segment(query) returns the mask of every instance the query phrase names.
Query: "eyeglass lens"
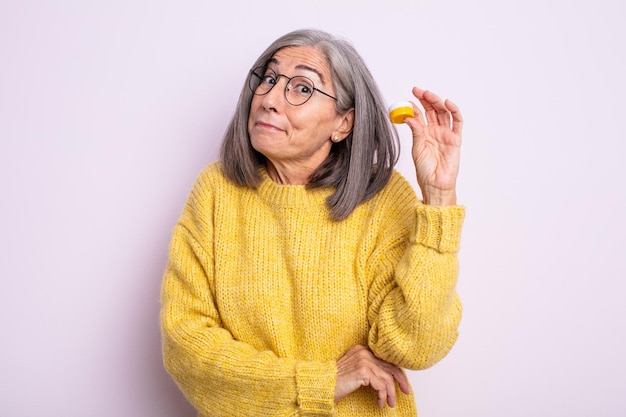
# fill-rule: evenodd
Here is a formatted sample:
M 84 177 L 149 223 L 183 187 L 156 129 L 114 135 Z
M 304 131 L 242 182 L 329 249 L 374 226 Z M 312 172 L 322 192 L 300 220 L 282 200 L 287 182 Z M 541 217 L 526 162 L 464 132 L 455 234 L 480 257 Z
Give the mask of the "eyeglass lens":
M 305 103 L 312 95 L 315 88 L 313 83 L 309 78 L 302 76 L 296 76 L 289 79 L 285 75 L 279 74 L 268 68 L 264 67 L 260 67 L 251 71 L 251 75 L 249 78 L 249 85 L 254 94 L 258 95 L 262 95 L 266 94 L 277 84 L 280 77 L 287 78 L 287 82 L 284 92 L 286 100 L 293 105 L 300 105 Z

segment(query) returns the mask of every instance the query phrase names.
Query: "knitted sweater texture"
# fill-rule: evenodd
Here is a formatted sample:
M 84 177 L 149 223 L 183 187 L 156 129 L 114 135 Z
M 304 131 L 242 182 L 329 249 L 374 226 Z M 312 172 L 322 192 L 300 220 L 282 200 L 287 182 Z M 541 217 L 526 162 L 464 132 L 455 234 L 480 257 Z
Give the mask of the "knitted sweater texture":
M 370 200 L 362 204 L 344 221 L 331 221 L 325 203 L 332 189 L 309 190 L 303 186 L 275 184 L 263 170 L 264 180 L 256 189 L 236 186 L 224 178 L 219 162 L 210 165 L 199 175 L 173 233 L 169 260 L 163 280 L 161 317 L 164 365 L 201 416 L 416 416 L 413 396 L 398 392 L 397 407 L 378 409 L 375 390 L 365 386 L 334 404 L 336 361 L 356 344 L 368 346 L 377 357 L 408 369 L 426 369 L 442 359 L 455 343 L 462 307 L 455 289 L 458 270 L 457 254 L 464 213 L 463 207 L 430 207 L 419 202 L 410 184 L 396 171 L 385 188 Z

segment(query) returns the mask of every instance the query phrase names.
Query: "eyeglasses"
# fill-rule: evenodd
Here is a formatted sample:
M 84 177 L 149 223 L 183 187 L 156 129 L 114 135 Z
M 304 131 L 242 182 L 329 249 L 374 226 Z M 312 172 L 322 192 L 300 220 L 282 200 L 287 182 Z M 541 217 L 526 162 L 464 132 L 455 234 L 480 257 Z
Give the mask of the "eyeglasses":
M 288 77 L 283 74 L 278 74 L 270 68 L 264 67 L 259 67 L 250 71 L 249 86 L 252 92 L 256 95 L 264 95 L 270 92 L 277 83 L 279 78 L 283 77 L 287 79 L 284 92 L 285 98 L 288 103 L 294 106 L 300 106 L 307 102 L 311 97 L 315 91 L 317 91 L 333 100 L 337 100 L 336 98 L 315 87 L 312 80 L 304 76 L 300 76 Z

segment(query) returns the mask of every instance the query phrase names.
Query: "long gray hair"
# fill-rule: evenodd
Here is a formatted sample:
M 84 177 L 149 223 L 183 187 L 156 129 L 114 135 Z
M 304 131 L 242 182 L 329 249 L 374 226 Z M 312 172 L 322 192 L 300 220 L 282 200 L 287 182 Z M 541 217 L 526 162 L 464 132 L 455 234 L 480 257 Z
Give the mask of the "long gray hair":
M 328 157 L 311 175 L 307 188 L 334 187 L 335 191 L 327 199 L 331 218 L 338 220 L 348 217 L 358 204 L 371 198 L 385 186 L 391 175 L 399 155 L 399 138 L 396 130 L 390 123 L 385 102 L 369 70 L 361 57 L 350 43 L 319 30 L 306 29 L 290 32 L 274 41 L 256 61 L 252 68 L 266 65 L 269 59 L 278 51 L 286 47 L 297 46 L 314 46 L 324 54 L 327 60 L 336 97 L 336 112 L 344 114 L 354 107 L 355 113 L 353 130 L 344 140 L 333 144 Z M 225 133 L 220 156 L 225 177 L 239 185 L 255 187 L 261 182 L 259 167 L 265 163 L 265 157 L 252 148 L 248 131 L 248 121 L 253 94 L 246 82 L 240 94 L 235 113 Z

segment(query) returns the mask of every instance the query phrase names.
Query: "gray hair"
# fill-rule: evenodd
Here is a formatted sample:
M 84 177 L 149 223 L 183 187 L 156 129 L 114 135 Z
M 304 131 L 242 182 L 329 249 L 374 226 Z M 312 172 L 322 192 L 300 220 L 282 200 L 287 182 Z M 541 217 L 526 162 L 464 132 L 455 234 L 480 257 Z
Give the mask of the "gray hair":
M 398 160 L 399 142 L 397 131 L 390 123 L 385 102 L 365 62 L 350 43 L 319 30 L 305 29 L 288 33 L 277 39 L 264 51 L 251 68 L 264 66 L 277 51 L 290 46 L 315 46 L 326 56 L 331 73 L 331 77 L 336 97 L 336 112 L 344 114 L 354 107 L 355 112 L 353 130 L 344 140 L 333 144 L 328 157 L 312 174 L 307 185 L 308 188 L 334 187 L 335 191 L 326 199 L 331 218 L 338 220 L 348 217 L 359 204 L 372 198 L 386 185 Z M 220 152 L 220 158 L 225 176 L 236 184 L 255 188 L 261 181 L 259 167 L 265 163 L 265 157 L 252 148 L 248 131 L 248 121 L 253 94 L 245 82 L 240 94 L 235 113 L 225 133 Z

